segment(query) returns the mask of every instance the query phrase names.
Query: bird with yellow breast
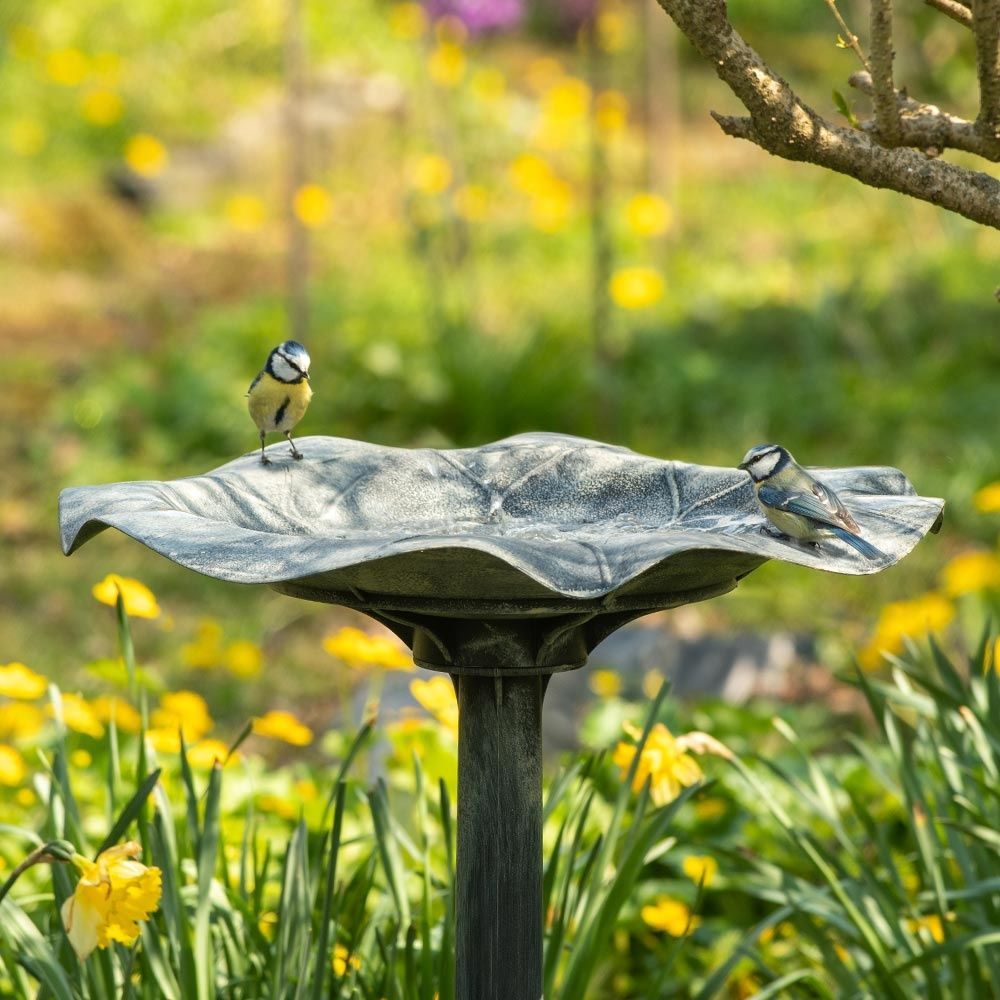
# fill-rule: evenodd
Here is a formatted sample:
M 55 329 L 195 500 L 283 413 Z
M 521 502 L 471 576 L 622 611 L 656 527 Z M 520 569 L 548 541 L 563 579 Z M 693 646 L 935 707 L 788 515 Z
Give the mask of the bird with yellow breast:
M 304 415 L 312 397 L 309 372 L 310 358 L 304 346 L 292 339 L 277 346 L 270 352 L 264 367 L 253 380 L 247 393 L 249 414 L 259 430 L 262 464 L 270 464 L 264 449 L 266 434 L 276 432 L 284 434 L 291 446 L 293 458 L 297 460 L 304 458 L 291 438 L 291 431 Z

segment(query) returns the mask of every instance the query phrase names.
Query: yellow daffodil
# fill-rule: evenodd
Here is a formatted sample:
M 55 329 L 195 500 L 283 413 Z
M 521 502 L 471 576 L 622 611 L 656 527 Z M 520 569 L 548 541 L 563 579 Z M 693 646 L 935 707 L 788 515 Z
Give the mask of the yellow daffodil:
M 594 115 L 596 125 L 600 132 L 607 136 L 612 137 L 625 131 L 628 123 L 628 99 L 623 93 L 613 90 L 600 92 L 596 97 Z
M 973 551 L 961 554 L 950 560 L 945 566 L 942 573 L 943 590 L 952 597 L 1000 587 L 1000 558 L 994 552 L 980 551 Z
M 615 670 L 599 669 L 592 672 L 588 680 L 588 684 L 592 692 L 600 698 L 612 698 L 620 694 L 622 686 L 621 677 Z
M 650 732 L 639 758 L 632 784 L 633 791 L 640 792 L 647 780 L 651 782 L 651 798 L 656 805 L 661 806 L 677 797 L 683 788 L 694 784 L 703 779 L 703 772 L 696 761 L 662 723 L 656 723 Z M 636 744 L 620 741 L 616 747 L 611 760 L 621 769 L 622 777 L 626 776 L 638 749 Z M 636 740 L 641 734 L 633 727 L 626 724 L 626 732 Z
M 320 185 L 313 183 L 301 186 L 295 193 L 293 201 L 293 210 L 295 215 L 302 224 L 309 228 L 319 228 L 328 222 L 332 214 L 333 208 L 333 199 L 327 190 Z
M 407 41 L 411 41 L 419 38 L 426 32 L 428 24 L 427 16 L 422 5 L 417 2 L 404 2 L 393 4 L 388 11 L 390 29 L 396 37 Z
M 725 800 L 718 798 L 700 798 L 695 803 L 695 812 L 699 821 L 704 822 L 712 822 L 720 818 L 725 815 L 727 808 Z
M 484 67 L 475 71 L 472 75 L 469 82 L 469 92 L 475 98 L 488 104 L 493 104 L 502 100 L 506 94 L 507 88 L 506 78 L 501 70 L 495 67 Z
M 126 614 L 132 617 L 155 619 L 161 614 L 160 608 L 152 591 L 138 580 L 114 574 L 110 574 L 92 588 L 92 595 L 100 602 L 115 608 L 120 591 L 123 600 Z
M 664 676 L 658 669 L 652 669 L 645 673 L 642 680 L 642 690 L 644 695 L 651 700 L 657 696 L 664 682 Z
M 627 204 L 625 214 L 627 225 L 638 236 L 660 236 L 669 229 L 672 219 L 672 212 L 666 200 L 650 191 L 634 195 Z
M 22 739 L 31 737 L 38 733 L 45 726 L 45 716 L 41 709 L 29 703 L 19 702 L 8 702 L 0 705 L 0 738 Z
M 417 678 L 410 682 L 410 692 L 418 703 L 428 711 L 448 731 L 454 736 L 458 736 L 458 706 L 453 684 L 447 677 L 435 676 L 427 680 Z
M 262 794 L 256 798 L 256 805 L 259 810 L 278 816 L 284 819 L 293 821 L 299 816 L 299 806 L 287 799 L 273 794 Z
M 229 757 L 227 744 L 219 740 L 210 738 L 198 741 L 187 749 L 187 758 L 192 767 L 204 770 L 209 770 L 217 763 L 224 766 L 235 763 L 236 757 Z
M 126 145 L 124 156 L 127 164 L 131 169 L 142 176 L 152 178 L 162 173 L 168 163 L 168 154 L 165 146 L 161 141 L 152 135 L 141 133 L 131 137 Z
M 139 731 L 141 722 L 139 712 L 131 705 L 120 697 L 107 695 L 100 695 L 90 703 L 93 712 L 102 723 L 108 724 L 113 720 L 117 729 L 125 732 L 134 733 Z
M 213 721 L 209 713 L 207 704 L 202 696 L 193 691 L 183 690 L 165 693 L 160 700 L 160 705 L 151 715 L 152 725 L 160 729 L 177 731 L 181 729 L 186 742 L 191 743 L 202 737 L 212 729 Z
M 224 213 L 227 220 L 234 228 L 242 232 L 253 232 L 257 230 L 263 225 L 266 215 L 266 209 L 263 201 L 254 195 L 246 194 L 236 194 L 227 199 L 224 206 Z
M 348 969 L 359 969 L 361 966 L 361 962 L 357 955 L 353 954 L 343 945 L 338 943 L 334 949 L 331 958 L 331 962 L 334 973 L 339 977 L 343 977 L 347 973 Z
M 456 87 L 464 77 L 466 69 L 466 58 L 465 53 L 461 45 L 452 41 L 443 41 L 438 44 L 430 54 L 428 58 L 428 73 L 432 81 L 440 87 Z
M 116 91 L 106 88 L 99 88 L 85 93 L 81 99 L 81 113 L 88 122 L 103 127 L 112 125 L 121 118 L 123 111 L 123 100 Z
M 987 485 L 978 490 L 973 496 L 973 503 L 976 509 L 983 513 L 995 513 L 1000 512 L 1000 481 L 998 481 Z
M 22 663 L 18 662 L 12 662 L 5 665 L 0 665 L 0 695 L 12 698 L 27 700 L 33 700 L 41 697 L 45 693 L 47 686 L 47 680 L 41 675 L 36 673 Z
M 296 746 L 305 746 L 311 743 L 313 739 L 313 731 L 289 712 L 278 710 L 271 710 L 264 715 L 253 720 L 253 732 L 257 735 L 283 741 Z
M 73 693 L 62 693 L 60 698 L 62 721 L 68 729 L 99 739 L 104 733 L 104 728 L 90 703 L 80 695 Z M 49 714 L 55 715 L 54 707 L 48 706 Z
M 598 10 L 596 28 L 598 43 L 601 49 L 607 52 L 618 52 L 625 48 L 630 38 L 631 32 L 631 26 L 623 5 L 605 5 Z
M 385 636 L 375 636 L 360 629 L 347 626 L 323 640 L 324 649 L 331 655 L 355 667 L 379 666 L 391 670 L 411 671 L 415 669 L 412 658 L 399 641 Z
M 919 638 L 930 633 L 941 632 L 954 618 L 954 606 L 944 595 L 934 592 L 930 592 L 909 601 L 892 602 L 882 608 L 873 638 L 858 654 L 859 664 L 866 669 L 875 669 L 883 662 L 884 654 L 897 654 L 902 651 L 905 637 Z
M 651 307 L 662 298 L 665 290 L 665 284 L 661 275 L 654 268 L 635 266 L 620 269 L 613 274 L 609 283 L 609 293 L 613 302 L 622 309 L 635 310 Z
M 689 855 L 682 860 L 682 872 L 694 882 L 707 888 L 714 879 L 718 869 L 718 863 L 712 856 Z
M 161 871 L 155 867 L 148 867 L 137 861 L 142 849 L 137 842 L 129 842 L 107 849 L 93 862 L 76 854 L 71 860 L 81 875 L 75 890 L 62 906 L 62 920 L 71 944 L 82 962 L 96 948 L 106 948 L 114 941 L 127 945 L 133 944 L 140 933 L 139 922 L 148 920 L 159 904 L 161 896 Z
M 223 630 L 220 624 L 212 619 L 204 619 L 198 623 L 195 639 L 192 643 L 187 643 L 181 646 L 181 658 L 186 666 L 199 669 L 210 669 L 218 665 L 222 660 L 224 655 L 222 645 Z
M 18 786 L 26 775 L 26 766 L 23 758 L 16 748 L 0 743 L 0 785 L 11 786 Z
M 74 766 L 82 770 L 90 767 L 93 761 L 92 755 L 84 749 L 80 748 L 72 751 L 69 756 L 70 763 Z
M 65 48 L 51 51 L 47 57 L 45 66 L 48 77 L 54 82 L 63 86 L 77 86 L 86 78 L 88 70 L 88 62 L 85 54 L 74 48 Z
M 912 933 L 916 934 L 922 931 L 926 931 L 935 943 L 942 943 L 945 938 L 943 922 L 938 914 L 931 914 L 908 920 L 906 922 L 907 929 Z
M 410 162 L 408 169 L 408 180 L 413 189 L 423 194 L 432 195 L 440 194 L 446 190 L 451 183 L 453 175 L 452 167 L 447 159 L 437 154 L 426 154 L 417 157 Z
M 679 901 L 663 897 L 653 904 L 641 907 L 640 914 L 644 922 L 654 930 L 663 931 L 675 937 L 681 937 L 694 930 L 700 924 L 700 918 L 692 914 L 688 906 Z
M 225 665 L 229 672 L 238 677 L 247 678 L 257 677 L 261 672 L 263 663 L 263 653 L 259 645 L 249 640 L 237 640 L 230 644 L 225 650 Z

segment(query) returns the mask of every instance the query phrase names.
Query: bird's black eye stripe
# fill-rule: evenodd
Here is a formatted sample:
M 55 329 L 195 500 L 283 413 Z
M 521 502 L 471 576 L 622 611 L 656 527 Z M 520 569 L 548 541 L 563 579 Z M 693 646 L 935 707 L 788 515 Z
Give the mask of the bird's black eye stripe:
M 292 368 L 301 375 L 304 375 L 304 372 L 290 357 L 283 353 L 279 353 L 279 357 L 284 361 Z
M 748 464 L 752 465 L 764 459 L 773 455 L 780 454 L 780 448 L 774 447 L 758 454 L 753 457 Z

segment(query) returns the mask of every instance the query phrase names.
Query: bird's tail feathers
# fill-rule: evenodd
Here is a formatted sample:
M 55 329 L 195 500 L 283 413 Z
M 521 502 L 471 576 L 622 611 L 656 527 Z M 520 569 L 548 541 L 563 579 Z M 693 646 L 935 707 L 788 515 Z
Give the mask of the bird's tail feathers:
M 864 539 L 842 528 L 834 527 L 833 531 L 836 536 L 853 547 L 860 553 L 867 558 L 872 559 L 885 559 L 885 554 Z

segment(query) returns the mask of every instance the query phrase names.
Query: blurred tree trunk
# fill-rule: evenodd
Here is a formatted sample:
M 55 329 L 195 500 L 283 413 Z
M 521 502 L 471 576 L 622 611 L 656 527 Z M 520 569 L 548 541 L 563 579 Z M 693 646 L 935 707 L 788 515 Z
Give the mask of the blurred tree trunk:
M 309 248 L 308 233 L 296 214 L 296 196 L 306 180 L 306 136 L 303 115 L 306 93 L 306 61 L 302 6 L 303 0 L 287 0 L 285 39 L 285 133 L 286 155 L 285 211 L 286 225 L 286 283 L 288 336 L 303 343 L 308 338 L 308 290 Z

